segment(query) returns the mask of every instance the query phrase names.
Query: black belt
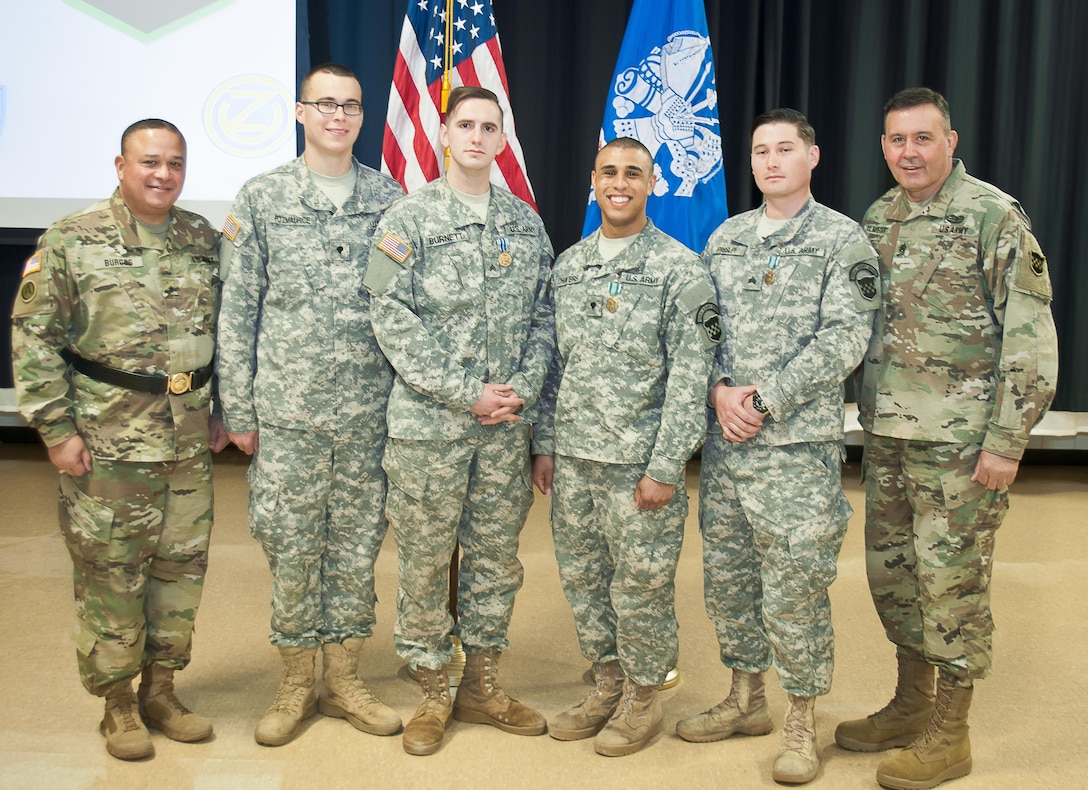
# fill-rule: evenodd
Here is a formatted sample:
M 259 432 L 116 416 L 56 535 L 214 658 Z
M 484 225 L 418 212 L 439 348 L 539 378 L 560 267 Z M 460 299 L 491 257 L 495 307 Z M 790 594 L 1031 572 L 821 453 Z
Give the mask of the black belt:
M 84 358 L 65 348 L 61 355 L 76 371 L 101 382 L 141 392 L 153 394 L 172 394 L 179 395 L 202 388 L 211 380 L 213 367 L 211 364 L 197 370 L 169 375 L 132 373 L 107 366 Z

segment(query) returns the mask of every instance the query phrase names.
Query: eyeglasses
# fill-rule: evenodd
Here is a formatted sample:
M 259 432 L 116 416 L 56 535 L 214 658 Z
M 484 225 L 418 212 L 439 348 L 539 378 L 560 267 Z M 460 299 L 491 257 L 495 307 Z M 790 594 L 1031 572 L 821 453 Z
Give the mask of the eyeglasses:
M 345 115 L 350 116 L 357 116 L 362 114 L 363 108 L 361 104 L 352 102 L 341 104 L 330 101 L 301 101 L 300 99 L 299 104 L 316 106 L 319 112 L 326 115 L 334 114 L 338 107 L 342 109 Z

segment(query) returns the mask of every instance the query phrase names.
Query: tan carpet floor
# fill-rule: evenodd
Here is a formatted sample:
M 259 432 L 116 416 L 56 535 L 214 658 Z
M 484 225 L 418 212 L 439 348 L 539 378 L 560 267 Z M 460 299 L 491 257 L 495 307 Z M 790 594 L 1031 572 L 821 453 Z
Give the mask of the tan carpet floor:
M 562 743 L 546 737 L 516 737 L 485 726 L 453 723 L 441 752 L 429 757 L 409 757 L 397 737 L 380 738 L 357 732 L 345 721 L 315 716 L 297 740 L 279 749 L 256 746 L 251 733 L 279 683 L 277 655 L 268 643 L 269 575 L 265 559 L 246 529 L 246 457 L 227 451 L 216 463 L 216 527 L 191 667 L 177 677 L 181 699 L 213 720 L 216 735 L 204 744 L 178 744 L 154 732 L 155 758 L 128 764 L 108 757 L 97 728 L 103 706 L 79 685 L 70 636 L 73 624 L 70 564 L 56 527 L 56 475 L 37 444 L 0 444 L 0 788 L 191 788 L 195 790 L 247 790 L 261 788 L 622 788 L 755 788 L 776 786 L 769 776 L 779 735 L 699 745 L 683 742 L 672 733 L 676 720 L 717 703 L 728 690 L 729 673 L 719 664 L 713 630 L 703 610 L 699 536 L 695 516 L 698 464 L 689 468 L 688 489 L 692 504 L 676 587 L 681 634 L 680 683 L 664 694 L 665 732 L 635 756 L 599 758 L 589 741 Z M 1026 466 L 1014 487 L 1012 509 L 997 542 L 993 603 L 997 624 L 994 676 L 977 686 L 971 718 L 975 770 L 945 788 L 1067 788 L 1088 786 L 1086 683 L 1088 672 L 1088 543 L 1084 531 L 1088 502 L 1088 467 Z M 855 509 L 832 590 L 838 654 L 833 690 L 816 705 L 822 769 L 811 787 L 875 788 L 874 771 L 882 756 L 846 752 L 832 743 L 836 722 L 868 714 L 886 704 L 894 685 L 894 653 L 879 627 L 865 583 L 858 465 L 846 464 L 843 478 Z M 519 597 L 499 678 L 511 693 L 550 716 L 578 701 L 586 691 L 586 663 L 578 653 L 570 611 L 560 590 L 544 498 L 539 496 L 521 540 L 526 583 Z M 394 544 L 390 535 L 378 562 L 378 627 L 364 654 L 363 673 L 376 694 L 408 720 L 420 696 L 391 647 L 397 569 Z M 780 724 L 785 700 L 772 675 L 770 701 L 776 724 Z

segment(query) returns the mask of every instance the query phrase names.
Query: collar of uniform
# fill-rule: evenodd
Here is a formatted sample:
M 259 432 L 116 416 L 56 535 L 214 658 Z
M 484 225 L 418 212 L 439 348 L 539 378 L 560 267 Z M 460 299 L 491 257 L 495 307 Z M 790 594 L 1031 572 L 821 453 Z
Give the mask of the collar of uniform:
M 297 178 L 297 183 L 301 186 L 300 201 L 311 210 L 335 213 L 336 208 L 310 175 L 310 171 L 303 156 L 299 155 L 294 161 Z M 349 206 L 358 196 L 359 184 L 357 175 L 354 189 L 352 194 L 344 205 L 345 214 Z M 357 167 L 355 173 L 359 174 Z M 353 168 L 355 163 L 353 156 Z
M 657 231 L 651 218 L 647 217 L 646 225 L 637 235 L 637 239 L 621 252 L 618 256 L 607 262 L 602 261 L 599 252 L 598 240 L 601 233 L 600 227 L 588 240 L 593 251 L 590 256 L 586 256 L 584 268 L 595 266 L 603 267 L 611 271 L 629 271 L 641 269 L 645 262 L 644 250 L 648 237 Z
M 947 214 L 959 185 L 967 173 L 961 160 L 954 158 L 952 170 L 938 191 L 929 202 L 926 207 L 925 216 L 933 218 L 941 218 Z M 897 198 L 886 216 L 888 220 L 905 221 L 911 218 L 913 211 L 912 207 L 901 187 L 897 187 Z
M 140 240 L 137 220 L 128 207 L 124 200 L 118 187 L 112 195 L 109 201 L 109 208 L 114 220 L 114 227 L 118 230 L 120 244 L 127 249 L 140 249 L 144 246 Z M 176 208 L 170 208 L 169 223 L 164 243 L 164 250 L 184 247 L 183 240 L 176 238 L 176 234 L 180 232 L 178 226 Z
M 782 227 L 763 240 L 764 246 L 768 248 L 774 246 L 785 244 L 796 237 L 813 211 L 816 203 L 811 194 L 806 202 L 794 217 L 790 218 Z M 758 211 L 752 214 L 750 229 L 755 232 L 760 219 L 766 213 L 766 202 L 764 202 Z
M 463 227 L 469 225 L 479 225 L 498 224 L 502 218 L 496 216 L 497 207 L 495 197 L 496 189 L 495 185 L 490 185 L 490 197 L 487 215 L 487 222 L 482 223 L 477 215 L 464 203 L 457 196 L 445 177 L 441 178 L 434 182 L 448 208 L 454 227 Z

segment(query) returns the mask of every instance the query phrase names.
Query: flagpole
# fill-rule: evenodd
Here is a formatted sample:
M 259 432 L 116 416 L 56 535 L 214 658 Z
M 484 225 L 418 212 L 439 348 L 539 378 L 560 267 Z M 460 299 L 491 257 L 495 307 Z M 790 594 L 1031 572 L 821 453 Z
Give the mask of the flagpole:
M 446 30 L 444 44 L 445 53 L 441 97 L 441 112 L 444 119 L 447 108 L 449 95 L 452 85 L 451 75 L 453 64 L 453 32 L 454 0 L 446 0 L 446 9 L 445 26 Z M 445 150 L 445 167 L 448 172 L 450 156 L 448 146 Z

